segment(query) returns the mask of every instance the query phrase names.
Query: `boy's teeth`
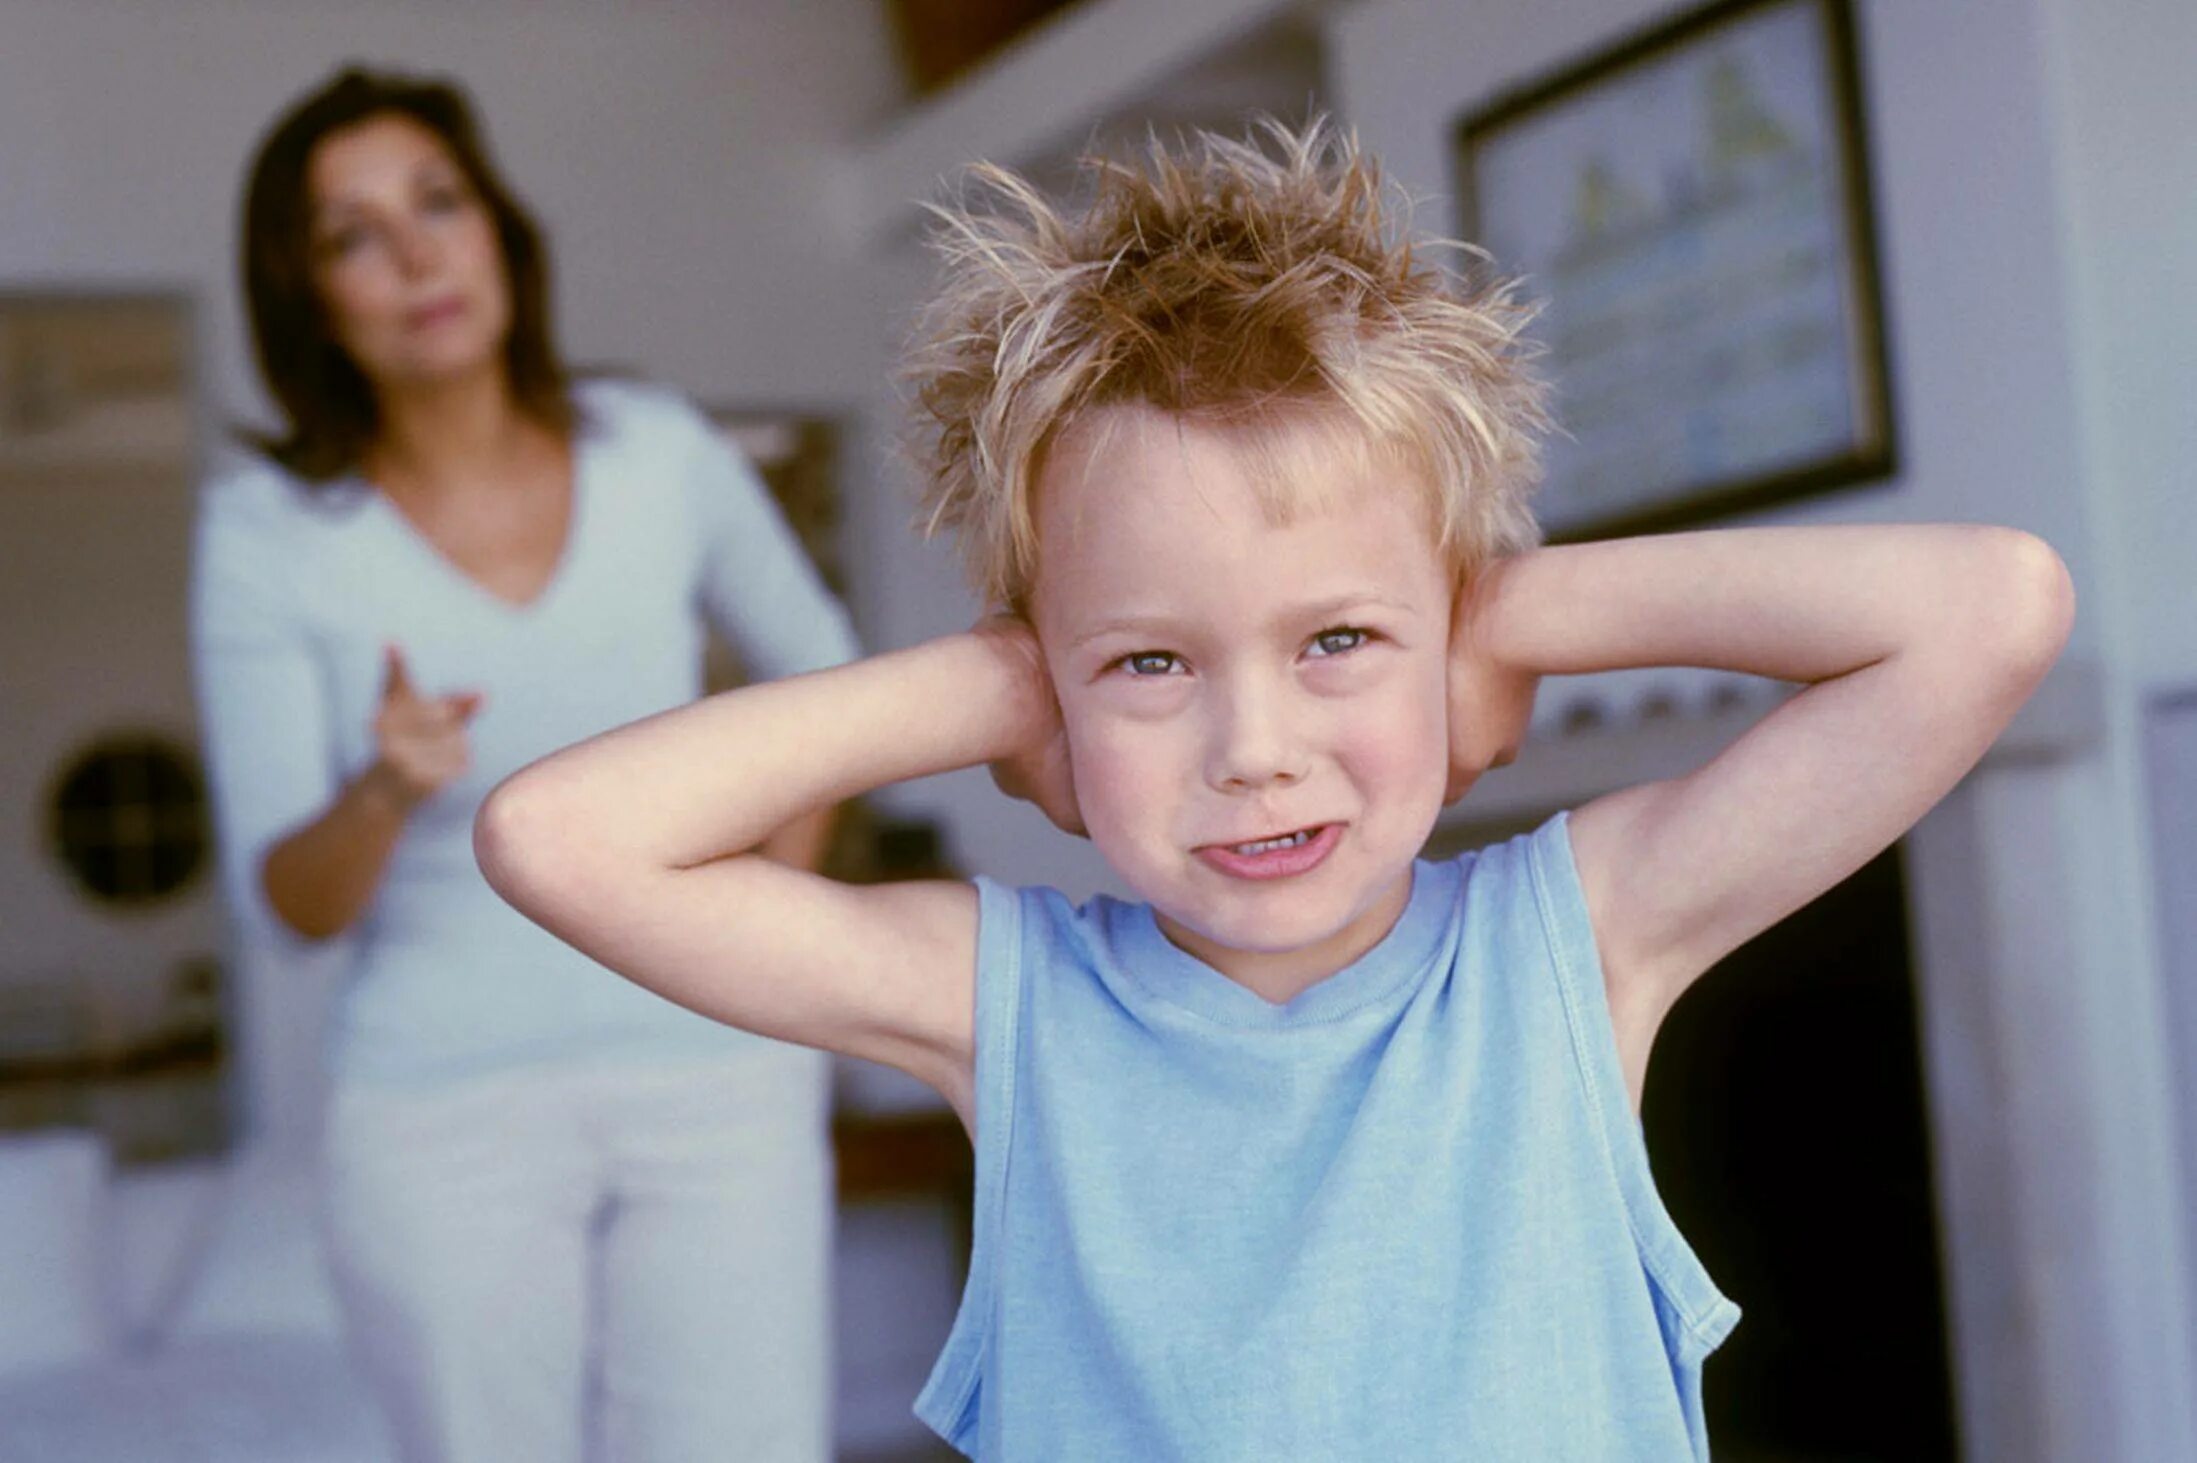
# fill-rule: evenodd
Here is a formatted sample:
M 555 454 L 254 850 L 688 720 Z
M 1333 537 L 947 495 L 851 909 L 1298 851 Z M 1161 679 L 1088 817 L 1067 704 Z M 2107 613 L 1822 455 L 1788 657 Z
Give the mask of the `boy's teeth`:
M 1298 845 L 1308 841 L 1311 835 L 1308 831 L 1301 830 L 1295 833 L 1272 839 L 1230 846 L 1233 852 L 1246 856 L 1252 856 L 1277 849 Z

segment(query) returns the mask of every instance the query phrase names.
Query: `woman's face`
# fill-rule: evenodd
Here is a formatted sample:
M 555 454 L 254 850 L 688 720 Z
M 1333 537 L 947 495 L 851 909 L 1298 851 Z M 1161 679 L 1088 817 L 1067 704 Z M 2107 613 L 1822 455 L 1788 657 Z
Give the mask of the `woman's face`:
M 385 113 L 333 132 L 317 145 L 308 164 L 309 247 L 315 284 L 332 336 L 377 389 L 432 384 L 499 367 L 512 313 L 507 274 L 491 213 L 437 133 L 402 113 Z

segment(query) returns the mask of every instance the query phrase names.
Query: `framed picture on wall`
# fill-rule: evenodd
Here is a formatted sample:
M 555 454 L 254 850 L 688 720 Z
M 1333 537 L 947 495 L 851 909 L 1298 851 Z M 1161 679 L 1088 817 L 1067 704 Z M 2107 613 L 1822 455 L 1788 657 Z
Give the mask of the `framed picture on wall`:
M 1635 36 L 1460 118 L 1453 137 L 1464 231 L 1541 311 L 1532 327 L 1559 430 L 1548 443 L 1539 516 L 1554 542 L 1673 528 L 1888 476 L 1894 469 L 1894 428 L 1850 0 L 1726 0 Z

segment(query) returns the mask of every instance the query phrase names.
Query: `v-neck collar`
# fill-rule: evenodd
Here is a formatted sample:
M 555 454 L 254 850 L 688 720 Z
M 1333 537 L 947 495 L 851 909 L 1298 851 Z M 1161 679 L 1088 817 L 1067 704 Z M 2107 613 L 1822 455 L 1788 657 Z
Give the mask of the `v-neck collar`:
M 589 445 L 592 434 L 583 423 L 572 435 L 570 443 L 570 495 L 564 539 L 550 575 L 530 599 L 516 602 L 494 592 L 445 553 L 388 495 L 359 469 L 350 474 L 354 487 L 374 504 L 374 509 L 391 531 L 408 544 L 410 553 L 427 562 L 436 578 L 453 585 L 460 594 L 484 605 L 503 618 L 524 622 L 540 616 L 574 576 L 589 523 Z
M 1221 1025 L 1268 1030 L 1324 1024 L 1386 1001 L 1425 974 L 1444 936 L 1459 886 L 1455 864 L 1415 860 L 1411 866 L 1411 889 L 1401 914 L 1383 938 L 1355 961 L 1310 986 L 1286 1003 L 1272 1003 L 1173 943 L 1160 928 L 1149 904 L 1117 904 L 1116 940 L 1126 973 L 1149 993 Z

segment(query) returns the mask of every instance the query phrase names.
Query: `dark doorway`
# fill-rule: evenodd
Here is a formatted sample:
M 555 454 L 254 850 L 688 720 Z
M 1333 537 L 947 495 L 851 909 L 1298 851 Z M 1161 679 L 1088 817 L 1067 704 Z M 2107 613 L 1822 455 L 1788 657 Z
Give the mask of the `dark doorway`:
M 1675 1007 L 1656 1042 L 1644 1093 L 1643 1120 L 1659 1191 L 1721 1289 L 1745 1310 L 1743 1322 L 1707 1365 L 1704 1383 L 1710 1436 L 1719 1463 L 1955 1459 L 1957 1452 L 1901 854 L 1896 845 L 1838 887 L 1719 963 Z

